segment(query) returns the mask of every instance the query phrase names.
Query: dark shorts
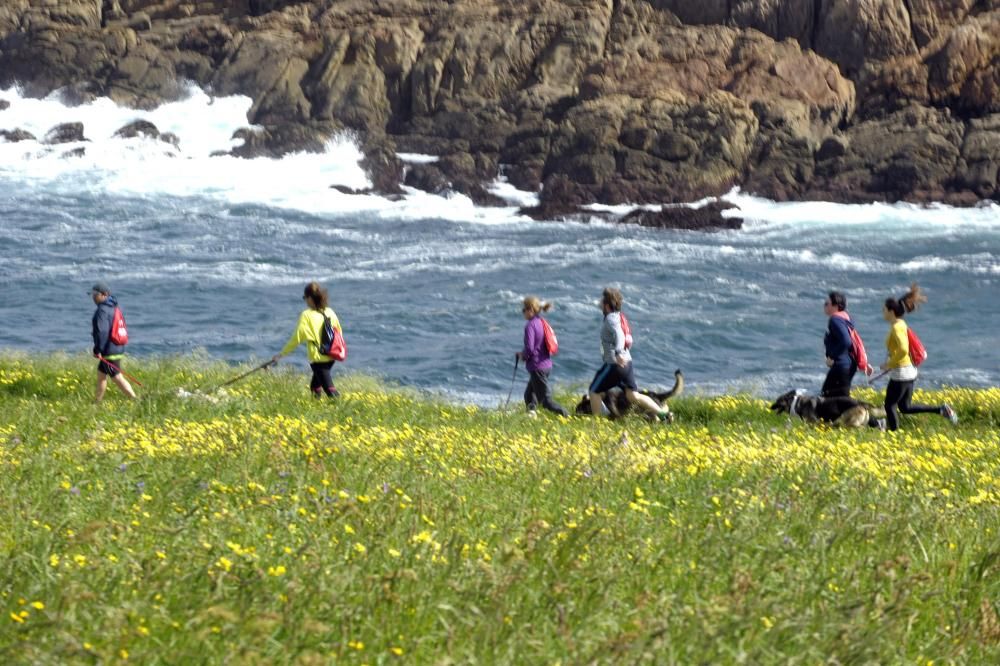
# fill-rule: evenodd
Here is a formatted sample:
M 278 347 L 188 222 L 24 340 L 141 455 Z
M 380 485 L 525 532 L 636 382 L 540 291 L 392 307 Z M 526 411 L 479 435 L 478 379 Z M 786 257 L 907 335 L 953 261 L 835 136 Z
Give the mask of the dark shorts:
M 112 367 L 108 362 L 102 359 L 97 366 L 97 371 L 113 378 L 119 374 L 122 363 L 122 359 L 116 359 L 110 362 L 117 367 Z
M 595 374 L 594 378 L 589 388 L 589 393 L 605 393 L 611 389 L 618 387 L 637 391 L 638 387 L 635 379 L 632 361 L 631 361 L 623 368 L 617 365 L 605 363 Z

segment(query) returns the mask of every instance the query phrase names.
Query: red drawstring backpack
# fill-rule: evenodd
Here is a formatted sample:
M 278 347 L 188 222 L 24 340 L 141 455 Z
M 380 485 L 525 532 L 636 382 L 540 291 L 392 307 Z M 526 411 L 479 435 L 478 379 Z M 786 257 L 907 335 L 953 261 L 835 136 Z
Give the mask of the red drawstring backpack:
M 623 312 L 619 312 L 620 323 L 625 338 L 624 347 L 626 350 L 631 348 L 633 345 L 633 338 L 630 325 L 626 317 Z
M 111 343 L 118 346 L 125 346 L 128 342 L 128 332 L 124 316 L 120 308 L 116 305 L 114 310 L 109 337 Z
M 847 323 L 852 347 L 850 355 L 856 362 L 859 370 L 865 371 L 869 366 L 866 350 L 862 339 L 856 330 L 847 313 L 840 311 L 832 315 L 842 318 Z
M 543 331 L 544 343 L 550 356 L 557 355 L 559 348 L 556 333 L 549 323 L 545 319 L 540 317 L 542 323 Z
M 913 330 L 908 325 L 907 332 L 910 361 L 915 366 L 919 366 L 927 359 L 927 351 L 919 338 Z
M 324 320 L 319 348 L 320 354 L 327 356 L 336 361 L 342 362 L 346 359 L 347 353 L 346 342 L 342 334 L 339 333 L 333 325 L 331 318 L 324 313 Z

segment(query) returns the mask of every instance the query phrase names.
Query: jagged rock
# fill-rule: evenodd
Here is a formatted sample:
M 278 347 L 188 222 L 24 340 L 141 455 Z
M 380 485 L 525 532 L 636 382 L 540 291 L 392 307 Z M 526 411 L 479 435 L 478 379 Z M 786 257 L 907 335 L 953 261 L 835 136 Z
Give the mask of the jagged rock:
M 983 198 L 1000 198 L 1000 114 L 994 114 L 985 118 L 971 121 L 961 147 L 961 156 L 956 172 L 956 180 L 959 185 L 967 188 Z
M 290 153 L 302 152 L 319 153 L 325 151 L 326 143 L 337 128 L 327 125 L 313 126 L 286 123 L 257 129 L 244 128 L 236 130 L 233 135 L 233 139 L 243 139 L 243 144 L 230 152 L 235 156 L 245 158 L 268 157 L 275 158 Z
M 247 121 L 267 128 L 233 153 L 248 156 L 320 149 L 328 133 L 345 126 L 407 151 L 445 156 L 436 167 L 455 189 L 488 202 L 492 196 L 482 187 L 503 168 L 510 182 L 525 190 L 565 182 L 541 198 L 547 210 L 573 209 L 577 202 L 686 202 L 738 186 L 775 197 L 925 198 L 938 191 L 960 199 L 990 190 L 992 131 L 975 124 L 1000 110 L 1000 4 L 995 0 L 621 0 L 536 0 L 527 6 L 507 0 L 400 0 L 392 4 L 312 0 L 170 1 L 156 0 L 5 0 L 0 8 L 0 88 L 17 82 L 26 96 L 44 96 L 58 89 L 69 103 L 84 103 L 105 95 L 126 106 L 148 108 L 183 95 L 182 80 L 192 80 L 219 95 L 246 94 L 254 99 Z M 365 138 L 365 165 L 380 191 L 397 191 L 404 171 L 392 151 L 375 148 Z M 904 116 L 915 108 L 931 109 L 926 132 L 907 124 Z M 886 154 L 857 144 L 869 140 Z
M 450 186 L 449 180 L 439 168 L 433 164 L 414 164 L 406 167 L 405 185 L 434 194 L 440 194 L 446 192 Z
M 84 147 L 78 147 L 76 148 L 65 152 L 60 156 L 63 158 L 77 158 L 85 156 L 86 148 Z
M 51 144 L 56 144 L 85 141 L 84 130 L 83 124 L 78 122 L 60 124 L 50 129 L 46 134 L 42 143 Z
M 577 216 L 584 212 L 582 207 L 593 202 L 593 197 L 585 188 L 560 173 L 547 178 L 539 197 L 539 205 L 520 209 L 520 214 L 526 215 L 538 220 L 554 220 Z
M 10 107 L 10 103 L 6 100 L 0 99 L 0 111 L 6 110 Z
M 635 210 L 621 218 L 620 222 L 663 229 L 673 229 L 697 231 L 707 231 L 736 230 L 742 228 L 743 218 L 731 217 L 724 217 L 721 211 L 738 208 L 729 204 L 714 202 L 698 208 L 692 208 L 684 206 L 672 206 L 664 207 L 658 211 L 653 211 L 642 209 Z
M 160 137 L 160 133 L 157 127 L 153 123 L 143 120 L 136 120 L 118 129 L 113 136 L 124 138 L 133 138 L 140 136 L 156 139 Z
M 166 132 L 159 135 L 159 139 L 174 146 L 179 148 L 180 141 L 178 136 L 171 132 Z
M 403 194 L 399 184 L 403 181 L 404 166 L 397 156 L 394 145 L 391 140 L 383 136 L 369 136 L 363 142 L 363 148 L 364 156 L 360 164 L 368 176 L 374 191 L 385 194 L 396 195 Z
M 36 140 L 35 136 L 29 132 L 18 128 L 13 130 L 0 130 L 0 139 L 10 143 L 13 143 L 25 140 Z
M 146 31 L 151 29 L 152 25 L 150 16 L 144 12 L 138 12 L 131 16 L 128 22 L 128 27 L 137 31 Z

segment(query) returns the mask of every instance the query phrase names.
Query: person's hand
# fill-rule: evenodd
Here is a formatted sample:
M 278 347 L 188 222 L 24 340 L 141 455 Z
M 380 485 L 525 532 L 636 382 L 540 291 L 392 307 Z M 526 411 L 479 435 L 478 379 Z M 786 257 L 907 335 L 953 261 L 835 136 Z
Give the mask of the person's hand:
M 523 352 L 519 351 L 515 352 L 515 356 L 516 360 L 521 361 L 525 360 L 524 359 Z
M 826 365 L 828 368 L 833 366 L 834 362 L 832 358 L 826 357 L 825 362 L 826 360 Z
M 618 366 L 622 368 L 625 368 L 627 364 L 626 360 L 625 360 L 624 356 L 620 355 L 616 355 L 615 359 Z
M 867 365 L 864 371 L 866 375 L 866 376 L 871 377 L 874 373 L 875 372 L 874 368 L 870 365 Z

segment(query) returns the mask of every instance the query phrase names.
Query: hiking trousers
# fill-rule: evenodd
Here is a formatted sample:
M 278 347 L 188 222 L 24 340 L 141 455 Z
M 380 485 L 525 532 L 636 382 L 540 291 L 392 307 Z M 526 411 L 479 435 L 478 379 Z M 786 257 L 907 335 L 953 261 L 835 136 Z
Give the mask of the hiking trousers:
M 539 402 L 546 409 L 562 416 L 568 416 L 567 410 L 553 400 L 551 388 L 549 381 L 550 370 L 535 370 L 529 372 L 529 380 L 524 395 L 524 401 L 529 411 L 535 410 Z
M 929 413 L 944 414 L 943 406 L 928 406 L 911 403 L 915 380 L 906 381 L 890 380 L 886 392 L 885 404 L 887 427 L 889 431 L 897 431 L 899 418 L 897 411 L 907 414 Z
M 857 368 L 856 364 L 848 367 L 833 365 L 829 370 L 820 392 L 821 397 L 850 397 L 851 384 Z
M 329 397 L 336 397 L 338 393 L 332 382 L 331 370 L 334 364 L 333 360 L 325 362 L 309 363 L 313 373 L 311 381 L 310 388 L 314 397 L 319 398 L 323 392 Z

